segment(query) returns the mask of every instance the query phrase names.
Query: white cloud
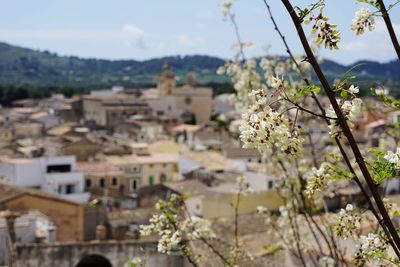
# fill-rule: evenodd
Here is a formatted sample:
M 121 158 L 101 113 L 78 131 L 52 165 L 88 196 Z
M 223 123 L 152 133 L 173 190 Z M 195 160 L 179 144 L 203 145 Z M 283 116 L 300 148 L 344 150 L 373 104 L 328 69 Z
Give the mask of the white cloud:
M 93 29 L 57 29 L 35 30 L 21 30 L 23 31 L 14 30 L 0 29 L 0 39 L 16 38 L 17 39 L 29 38 L 48 39 L 67 39 L 90 40 L 97 40 L 97 41 L 115 38 L 116 32 Z
M 96 41 L 100 42 L 105 41 L 118 41 L 132 47 L 141 49 L 149 47 L 148 46 L 145 41 L 145 34 L 143 30 L 131 24 L 122 25 L 122 28 L 118 30 L 86 29 L 63 28 L 59 29 L 28 30 L 14 30 L 0 29 L 0 40 L 10 41 L 12 42 L 16 40 L 27 39 L 58 40 L 68 40 L 91 41 Z
M 130 24 L 127 24 L 122 27 L 122 33 L 124 34 L 125 42 L 130 46 L 143 49 L 143 48 L 147 48 L 148 46 L 145 41 L 145 34 L 143 30 L 135 26 Z
M 182 46 L 190 47 L 194 47 L 200 45 L 204 43 L 204 39 L 199 37 L 193 38 L 185 34 L 181 34 L 183 35 L 179 35 L 177 38 L 178 43 Z
M 373 59 L 381 61 L 385 61 L 393 59 L 395 56 L 395 51 L 391 41 L 385 24 L 382 20 L 378 20 L 375 28 L 372 32 L 366 31 L 363 35 L 359 36 L 353 36 L 354 40 L 350 41 L 343 41 L 341 45 L 343 51 L 357 58 L 362 58 Z M 400 24 L 393 24 L 395 31 L 399 36 L 400 33 Z

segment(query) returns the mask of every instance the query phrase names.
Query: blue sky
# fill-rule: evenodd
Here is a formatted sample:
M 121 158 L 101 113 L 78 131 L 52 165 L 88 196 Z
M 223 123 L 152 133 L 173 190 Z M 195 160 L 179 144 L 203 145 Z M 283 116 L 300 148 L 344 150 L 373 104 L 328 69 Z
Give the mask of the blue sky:
M 145 59 L 170 55 L 204 54 L 228 58 L 232 56 L 231 45 L 235 40 L 232 24 L 223 20 L 220 9 L 221 1 L 213 0 L 129 0 L 108 1 L 104 0 L 41 0 L 30 1 L 22 0 L 2 1 L 0 12 L 0 40 L 13 44 L 36 49 L 47 50 L 63 55 L 70 55 L 111 59 Z M 361 37 L 354 35 L 350 30 L 350 24 L 355 12 L 361 5 L 354 0 L 327 0 L 326 14 L 333 22 L 337 23 L 342 32 L 341 51 L 322 51 L 321 55 L 347 64 L 362 59 L 369 59 L 384 62 L 396 58 L 383 23 L 379 19 L 376 30 Z M 234 0 L 234 9 L 243 40 L 253 42 L 254 46 L 246 52 L 250 56 L 260 56 L 266 53 L 264 47 L 270 44 L 269 54 L 284 54 L 284 50 L 269 20 L 262 0 Z M 302 52 L 290 20 L 279 0 L 270 0 L 277 21 L 296 54 Z M 392 17 L 397 33 L 400 39 L 400 5 L 393 8 Z M 305 3 L 310 1 L 293 0 L 297 3 Z

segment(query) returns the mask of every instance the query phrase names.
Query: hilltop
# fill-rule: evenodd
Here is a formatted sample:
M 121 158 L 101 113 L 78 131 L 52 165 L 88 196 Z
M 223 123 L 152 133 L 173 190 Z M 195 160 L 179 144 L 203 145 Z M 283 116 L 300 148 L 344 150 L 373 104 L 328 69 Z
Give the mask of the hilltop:
M 229 78 L 216 75 L 216 69 L 225 63 L 225 59 L 203 55 L 179 56 L 164 57 L 141 61 L 135 60 L 109 60 L 89 58 L 81 58 L 73 56 L 61 56 L 48 51 L 41 51 L 15 46 L 5 43 L 0 43 L 0 87 L 4 86 L 44 88 L 53 88 L 67 87 L 75 89 L 100 88 L 116 85 L 148 87 L 154 83 L 154 77 L 159 74 L 163 64 L 167 63 L 171 65 L 176 75 L 182 78 L 182 83 L 188 71 L 195 71 L 198 76 L 199 82 L 203 84 L 218 84 L 229 83 Z M 381 63 L 369 61 L 360 61 L 348 66 L 329 60 L 324 60 L 322 66 L 330 80 L 339 77 L 353 66 L 358 65 L 352 72 L 357 76 L 357 81 L 365 85 L 376 83 L 384 84 L 398 88 L 400 83 L 400 64 L 396 61 Z

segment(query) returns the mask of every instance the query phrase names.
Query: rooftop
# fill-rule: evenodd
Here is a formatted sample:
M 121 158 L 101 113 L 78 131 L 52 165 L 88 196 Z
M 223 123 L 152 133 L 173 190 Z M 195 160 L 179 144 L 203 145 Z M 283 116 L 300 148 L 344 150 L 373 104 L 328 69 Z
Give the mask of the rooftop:
M 136 164 L 139 162 L 131 155 L 124 155 L 120 156 L 116 155 L 105 156 L 107 162 L 109 162 L 115 165 L 123 165 L 132 164 Z
M 111 175 L 112 174 L 117 175 L 122 174 L 122 173 L 118 167 L 109 162 L 105 161 L 100 161 L 102 162 L 77 162 L 76 167 L 76 168 L 78 172 L 82 172 L 86 174 L 97 175 L 103 175 L 107 174 Z
M 200 166 L 209 170 L 223 170 L 228 166 L 229 160 L 221 154 L 217 152 L 213 151 L 207 151 L 197 152 L 190 151 L 182 153 L 185 158 L 186 157 L 200 165 Z
M 150 153 L 152 154 L 142 155 L 135 155 L 133 156 L 138 163 L 141 164 L 163 163 L 178 163 L 179 161 L 179 155 L 176 153 Z
M 172 128 L 172 132 L 184 132 L 182 131 L 190 132 L 194 132 L 200 129 L 201 127 L 202 126 L 198 125 L 182 124 L 181 124 Z
M 178 153 L 182 151 L 183 150 L 183 146 L 184 145 L 175 143 L 174 141 L 165 140 L 163 141 L 157 141 L 153 143 L 148 146 L 150 152 L 153 153 L 164 153 L 168 152 L 173 153 Z

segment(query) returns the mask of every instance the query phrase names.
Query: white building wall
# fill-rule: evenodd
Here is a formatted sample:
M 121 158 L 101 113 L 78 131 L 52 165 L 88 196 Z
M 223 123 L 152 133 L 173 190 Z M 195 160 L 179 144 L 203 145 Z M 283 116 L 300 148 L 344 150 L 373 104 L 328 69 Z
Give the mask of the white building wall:
M 274 186 L 276 179 L 274 176 L 269 176 L 265 174 L 253 172 L 245 172 L 244 175 L 244 182 L 249 185 L 250 189 L 251 188 L 255 191 L 265 191 L 274 189 Z
M 44 167 L 44 172 L 48 171 L 47 170 L 47 166 L 52 165 L 67 165 L 65 164 L 71 165 L 71 171 L 74 171 L 76 168 L 76 157 L 74 156 L 58 156 L 56 157 L 50 157 L 40 158 L 42 166 L 43 169 Z
M 16 175 L 15 183 L 16 185 L 26 187 L 39 187 L 43 184 L 44 180 L 44 174 L 39 161 L 35 159 L 30 163 L 15 164 L 14 166 L 15 170 L 15 177 Z
M 1 162 L 0 165 L 0 176 L 5 180 L 10 183 L 15 184 L 16 176 L 15 165 L 9 163 L 3 162 Z
M 76 160 L 75 156 L 61 156 L 59 157 L 50 157 L 35 159 L 10 162 L 0 162 L 0 175 L 12 184 L 23 187 L 37 187 L 46 192 L 57 194 L 61 196 L 68 196 L 68 199 L 74 200 L 77 202 L 82 203 L 88 200 L 90 194 L 84 193 L 84 174 L 76 171 Z M 71 165 L 71 172 L 61 172 L 47 173 L 47 167 L 53 165 Z M 72 184 L 73 190 L 67 194 L 67 187 L 71 187 Z
M 179 117 L 180 116 L 180 112 L 176 109 L 176 102 L 175 97 L 169 96 L 165 96 L 161 98 L 151 98 L 145 99 L 145 100 L 149 106 L 150 106 L 153 111 L 153 115 L 157 116 L 158 115 L 162 113 L 162 114 L 171 116 L 175 117 Z

